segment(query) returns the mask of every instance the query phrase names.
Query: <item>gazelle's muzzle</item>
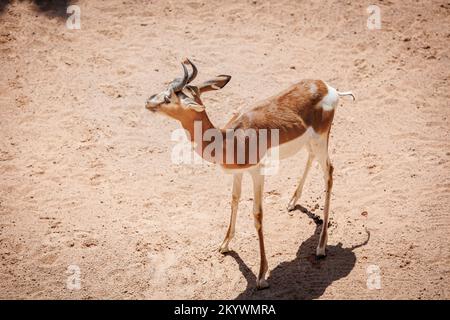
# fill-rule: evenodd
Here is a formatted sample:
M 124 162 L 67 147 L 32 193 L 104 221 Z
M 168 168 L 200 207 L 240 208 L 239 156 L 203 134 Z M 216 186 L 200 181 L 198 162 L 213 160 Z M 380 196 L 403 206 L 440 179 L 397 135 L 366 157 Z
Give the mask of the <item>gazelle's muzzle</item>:
M 158 99 L 157 95 L 153 95 L 147 99 L 145 106 L 145 108 L 149 110 L 150 111 L 155 112 L 157 111 L 157 107 L 163 102 L 157 101 Z

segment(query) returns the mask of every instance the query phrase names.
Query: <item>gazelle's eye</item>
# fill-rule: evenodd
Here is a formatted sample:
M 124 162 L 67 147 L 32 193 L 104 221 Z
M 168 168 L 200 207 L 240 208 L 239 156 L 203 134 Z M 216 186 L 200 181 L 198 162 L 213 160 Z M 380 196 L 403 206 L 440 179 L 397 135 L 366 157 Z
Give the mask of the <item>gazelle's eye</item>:
M 166 103 L 170 103 L 170 101 L 169 97 L 165 96 L 164 95 L 164 100 Z

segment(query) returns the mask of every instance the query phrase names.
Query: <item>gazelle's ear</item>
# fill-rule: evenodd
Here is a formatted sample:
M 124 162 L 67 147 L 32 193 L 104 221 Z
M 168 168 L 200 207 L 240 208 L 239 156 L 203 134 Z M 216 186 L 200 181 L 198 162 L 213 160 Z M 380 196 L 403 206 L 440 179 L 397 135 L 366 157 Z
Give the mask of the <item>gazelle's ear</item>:
M 186 107 L 194 110 L 197 112 L 201 112 L 205 110 L 205 109 L 204 105 L 198 103 L 189 97 L 184 94 L 179 96 L 181 104 Z
M 200 93 L 201 94 L 208 91 L 217 90 L 221 89 L 230 81 L 231 77 L 232 76 L 226 75 L 220 75 L 203 83 L 197 86 Z

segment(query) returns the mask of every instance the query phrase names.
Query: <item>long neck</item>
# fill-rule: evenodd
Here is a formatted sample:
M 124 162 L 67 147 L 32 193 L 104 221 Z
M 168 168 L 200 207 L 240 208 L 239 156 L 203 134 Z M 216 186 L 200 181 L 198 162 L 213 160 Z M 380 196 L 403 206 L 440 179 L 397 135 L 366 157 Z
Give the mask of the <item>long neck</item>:
M 206 110 L 201 112 L 196 112 L 191 116 L 180 120 L 181 124 L 185 130 L 189 131 L 189 139 L 194 143 L 195 147 L 195 152 L 201 156 L 204 160 L 211 162 L 216 162 L 214 158 L 209 154 L 204 153 L 205 148 L 215 140 L 213 139 L 209 139 L 213 141 L 205 141 L 204 137 L 209 137 L 212 135 L 222 135 L 222 131 L 214 126 L 207 115 Z

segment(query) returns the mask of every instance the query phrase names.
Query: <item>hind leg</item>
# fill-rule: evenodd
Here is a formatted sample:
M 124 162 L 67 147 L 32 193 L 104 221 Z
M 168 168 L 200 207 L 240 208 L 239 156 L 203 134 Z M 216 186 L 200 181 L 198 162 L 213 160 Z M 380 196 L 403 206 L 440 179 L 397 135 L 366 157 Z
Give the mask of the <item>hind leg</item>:
M 319 164 L 322 169 L 323 173 L 326 192 L 325 203 L 324 208 L 323 219 L 323 223 L 318 245 L 316 250 L 316 254 L 318 257 L 322 257 L 326 255 L 326 248 L 328 236 L 327 234 L 328 226 L 330 204 L 330 200 L 333 183 L 333 171 L 334 169 L 331 163 L 328 153 L 328 144 L 326 140 L 316 144 L 316 154 Z
M 308 149 L 308 156 L 307 160 L 303 174 L 299 180 L 299 184 L 292 197 L 288 204 L 288 208 L 287 206 L 288 211 L 291 211 L 295 209 L 295 206 L 297 202 L 300 198 L 302 193 L 303 187 L 307 177 L 309 171 L 313 160 L 314 160 L 314 157 L 310 149 Z

